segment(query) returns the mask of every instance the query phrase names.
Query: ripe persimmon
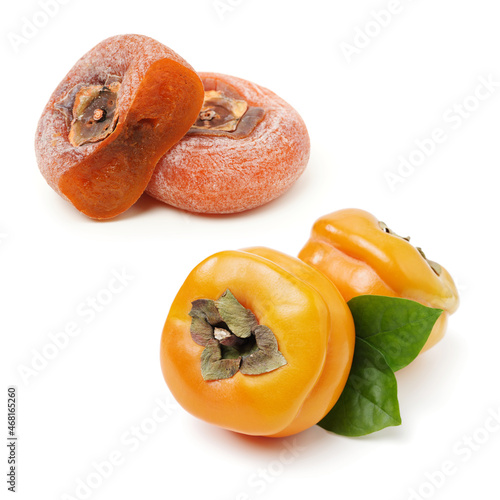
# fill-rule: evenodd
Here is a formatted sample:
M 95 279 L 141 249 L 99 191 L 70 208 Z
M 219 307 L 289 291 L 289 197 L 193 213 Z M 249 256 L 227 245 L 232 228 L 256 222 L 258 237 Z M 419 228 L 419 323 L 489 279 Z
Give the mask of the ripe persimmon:
M 340 396 L 347 380 L 353 357 L 355 340 L 354 323 L 347 304 L 330 280 L 300 260 L 267 248 L 257 247 L 238 251 L 220 252 L 204 260 L 190 273 L 173 302 L 164 327 L 161 343 L 161 365 L 165 379 L 173 395 L 184 408 L 197 417 L 213 424 L 244 434 L 277 437 L 295 434 L 316 424 L 330 411 Z

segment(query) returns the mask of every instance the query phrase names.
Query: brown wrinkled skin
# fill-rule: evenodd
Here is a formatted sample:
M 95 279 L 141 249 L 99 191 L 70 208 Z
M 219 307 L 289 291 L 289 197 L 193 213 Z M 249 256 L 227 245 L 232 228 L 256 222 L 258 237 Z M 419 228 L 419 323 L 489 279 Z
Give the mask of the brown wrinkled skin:
M 51 187 L 83 213 L 94 219 L 108 219 L 122 213 L 135 203 L 146 188 L 158 160 L 186 133 L 197 118 L 203 102 L 204 93 L 202 82 L 191 66 L 169 48 L 150 38 L 139 35 L 119 35 L 103 41 L 82 57 L 75 65 L 53 93 L 40 118 L 36 134 L 35 149 L 40 170 Z M 65 116 L 53 106 L 78 84 L 103 85 L 109 75 L 118 75 L 122 80 L 118 96 L 118 122 L 114 131 L 102 141 L 73 147 L 68 139 L 70 124 Z

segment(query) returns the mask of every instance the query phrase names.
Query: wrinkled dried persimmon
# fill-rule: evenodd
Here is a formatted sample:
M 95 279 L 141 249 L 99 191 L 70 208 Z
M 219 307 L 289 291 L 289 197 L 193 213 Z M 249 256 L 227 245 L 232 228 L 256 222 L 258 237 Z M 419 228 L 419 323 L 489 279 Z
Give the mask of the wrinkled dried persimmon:
M 141 196 L 149 181 L 156 164 L 163 154 L 187 132 L 196 120 L 203 102 L 204 92 L 202 82 L 191 66 L 169 48 L 151 38 L 139 35 L 121 35 L 104 40 L 81 58 L 55 90 L 43 112 L 38 125 L 35 147 L 40 170 L 51 187 L 83 213 L 94 219 L 108 219 L 125 211 Z
M 193 212 L 220 214 L 240 212 L 259 206 L 276 198 L 285 192 L 302 173 L 309 159 L 310 142 L 306 126 L 298 113 L 285 101 L 269 90 L 243 79 L 214 73 L 200 73 L 205 89 L 205 99 L 197 120 L 183 139 L 159 160 L 147 189 L 148 194 L 170 205 Z

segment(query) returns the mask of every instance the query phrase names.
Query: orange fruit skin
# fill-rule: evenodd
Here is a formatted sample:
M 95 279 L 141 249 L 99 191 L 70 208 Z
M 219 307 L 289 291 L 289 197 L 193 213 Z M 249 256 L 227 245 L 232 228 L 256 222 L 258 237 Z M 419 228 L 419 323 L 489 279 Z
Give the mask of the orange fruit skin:
M 159 160 L 146 192 L 157 199 L 175 207 L 193 212 L 214 214 L 236 213 L 254 208 L 274 200 L 288 190 L 303 172 L 309 160 L 310 142 L 306 126 L 297 111 L 281 98 L 266 88 L 236 77 L 214 73 L 199 73 L 207 88 L 219 85 L 235 89 L 250 106 L 260 107 L 265 110 L 265 117 L 247 137 L 238 139 L 222 136 L 187 135 Z
M 243 250 L 269 259 L 314 287 L 322 296 L 328 306 L 331 325 L 329 338 L 323 370 L 314 387 L 305 399 L 299 412 L 288 426 L 272 437 L 281 437 L 297 433 L 315 424 L 325 416 L 333 407 L 342 393 L 350 371 L 355 345 L 355 333 L 353 320 L 349 308 L 339 292 L 324 275 L 318 272 L 310 266 L 303 266 L 300 260 L 277 251 L 262 247 L 252 247 Z
M 252 435 L 279 437 L 295 434 L 317 423 L 333 406 L 342 391 L 350 369 L 354 347 L 354 327 L 352 317 L 345 302 L 332 284 L 318 272 L 296 259 L 265 248 L 252 248 L 247 250 L 221 252 L 206 259 L 191 272 L 175 298 L 165 324 L 161 342 L 160 357 L 163 374 L 172 394 L 187 411 L 205 421 L 236 432 Z M 228 287 L 243 306 L 252 310 L 261 324 L 267 325 L 274 332 L 280 350 L 287 360 L 287 364 L 273 371 L 259 375 L 249 376 L 238 372 L 231 378 L 213 381 L 203 381 L 200 368 L 200 357 L 204 348 L 191 339 L 189 313 L 192 301 L 201 298 L 217 299 Z
M 360 295 L 379 295 L 404 298 L 417 301 L 429 307 L 439 308 L 443 310 L 422 350 L 422 353 L 437 343 L 445 334 L 449 315 L 457 310 L 459 303 L 459 296 L 454 282 L 447 270 L 443 268 L 440 277 L 436 274 L 415 247 L 407 241 L 397 236 L 386 233 L 380 228 L 378 219 L 366 211 L 355 209 L 343 209 L 324 216 L 317 220 L 313 227 L 310 238 L 299 254 L 299 258 L 327 276 L 335 285 L 346 301 Z
M 204 92 L 202 82 L 191 66 L 173 51 L 155 40 L 141 35 L 121 35 L 106 39 L 91 50 L 80 59 L 55 90 L 45 108 L 39 121 L 36 133 L 35 148 L 40 171 L 51 187 L 83 213 L 94 219 L 109 219 L 123 212 L 133 205 L 145 190 L 156 164 L 163 154 L 187 132 L 196 119 L 203 102 Z M 75 147 L 68 140 L 70 125 L 64 115 L 53 106 L 78 84 L 91 85 L 103 85 L 109 75 L 116 75 L 122 78 L 118 99 L 118 122 L 114 131 L 102 141 Z

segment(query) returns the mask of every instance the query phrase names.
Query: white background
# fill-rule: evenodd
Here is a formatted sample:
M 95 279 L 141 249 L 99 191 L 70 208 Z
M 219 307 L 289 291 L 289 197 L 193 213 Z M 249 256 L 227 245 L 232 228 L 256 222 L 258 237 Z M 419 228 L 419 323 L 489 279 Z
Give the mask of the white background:
M 2 390 L 14 383 L 19 389 L 18 499 L 84 498 L 80 481 L 100 482 L 93 464 L 121 455 L 120 464 L 86 495 L 93 499 L 177 498 L 234 499 L 370 498 L 376 500 L 497 498 L 500 426 L 492 427 L 488 415 L 500 411 L 498 355 L 500 347 L 498 321 L 498 186 L 500 115 L 499 83 L 480 103 L 473 97 L 481 78 L 500 83 L 500 10 L 494 0 L 402 0 L 385 27 L 373 23 L 373 14 L 398 4 L 378 0 L 338 1 L 195 0 L 189 1 L 66 1 L 25 43 L 18 44 L 24 24 L 43 12 L 37 0 L 4 2 L 2 20 L 2 67 L 0 217 L 0 269 Z M 462 302 L 443 341 L 397 375 L 403 425 L 363 438 L 343 438 L 314 427 L 293 438 L 277 440 L 243 437 L 200 422 L 172 403 L 158 364 L 161 329 L 174 296 L 190 270 L 205 257 L 219 250 L 262 244 L 295 255 L 306 240 L 315 218 L 346 206 L 366 209 L 426 250 L 428 257 L 444 265 L 457 280 Z M 266 206 L 237 216 L 213 217 L 190 215 L 145 197 L 124 215 L 103 224 L 87 219 L 48 187 L 38 170 L 32 145 L 37 121 L 50 94 L 78 58 L 103 39 L 122 32 L 147 34 L 173 48 L 198 70 L 222 72 L 249 79 L 275 91 L 299 110 L 309 129 L 313 150 L 307 171 L 286 195 Z M 387 171 L 397 173 L 400 155 L 408 158 L 419 140 L 429 139 L 437 127 L 444 130 L 446 139 L 392 190 L 385 177 Z M 20 366 L 27 365 L 72 321 L 82 332 L 25 383 L 19 373 Z M 88 298 L 99 296 L 115 273 L 124 271 L 133 278 L 94 318 L 81 314 Z M 341 44 L 361 44 L 367 22 L 370 36 L 348 62 Z M 164 415 L 157 401 L 169 401 L 169 415 L 158 425 L 153 419 Z M 132 432 L 142 425 L 144 441 L 133 441 Z M 454 472 L 444 478 L 438 472 L 447 461 Z M 460 121 L 456 116 L 465 100 L 469 110 Z M 6 471 L 6 448 L 2 445 L 1 470 Z M 6 435 L 6 419 L 2 416 L 2 436 Z M 295 455 L 282 451 L 295 445 Z

